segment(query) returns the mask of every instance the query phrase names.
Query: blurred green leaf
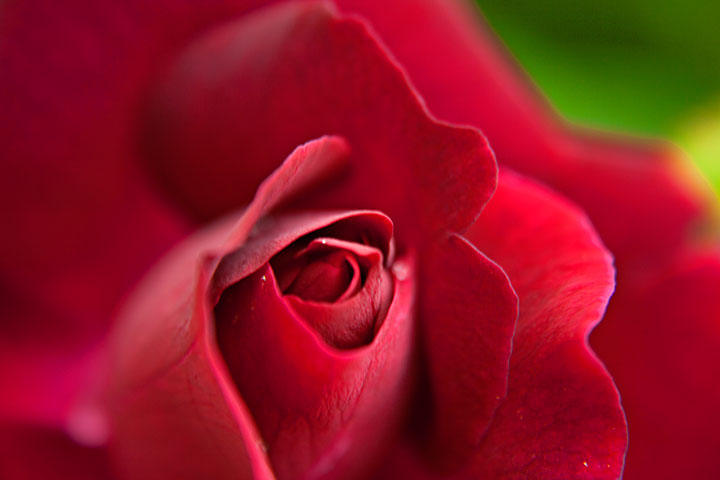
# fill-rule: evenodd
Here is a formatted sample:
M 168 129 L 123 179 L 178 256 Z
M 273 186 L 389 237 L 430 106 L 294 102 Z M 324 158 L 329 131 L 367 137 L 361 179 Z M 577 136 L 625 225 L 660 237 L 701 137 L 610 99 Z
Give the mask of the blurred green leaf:
M 688 151 L 720 192 L 720 106 L 714 103 L 720 96 L 720 36 L 717 32 L 720 15 L 720 2 L 659 2 L 648 0 L 599 0 L 584 3 L 573 0 L 545 0 L 541 2 L 526 0 L 477 0 L 491 25 L 550 101 L 566 118 L 582 124 L 641 134 L 667 137 L 676 141 Z M 706 111 L 700 119 L 691 114 L 697 111 Z M 713 114 L 707 114 L 708 105 L 714 105 Z

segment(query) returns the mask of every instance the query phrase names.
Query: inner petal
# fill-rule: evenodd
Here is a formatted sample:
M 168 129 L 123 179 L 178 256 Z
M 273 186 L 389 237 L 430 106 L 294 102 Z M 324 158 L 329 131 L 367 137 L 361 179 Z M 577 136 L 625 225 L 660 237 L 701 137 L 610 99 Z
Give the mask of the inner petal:
M 323 253 L 319 255 L 314 255 L 308 259 L 306 264 L 299 272 L 288 288 L 284 290 L 284 294 L 291 294 L 306 300 L 321 302 L 336 302 L 351 287 L 353 283 L 357 284 L 359 274 L 357 262 L 349 252 L 343 251 L 335 251 L 328 253 Z

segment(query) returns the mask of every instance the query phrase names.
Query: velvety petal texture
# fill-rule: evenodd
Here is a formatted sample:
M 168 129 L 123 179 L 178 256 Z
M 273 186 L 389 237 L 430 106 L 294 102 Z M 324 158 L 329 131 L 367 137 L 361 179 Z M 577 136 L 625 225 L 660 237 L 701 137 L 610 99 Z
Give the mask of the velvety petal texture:
M 426 368 L 427 403 L 422 422 L 429 424 L 424 434 L 423 456 L 431 466 L 439 471 L 456 471 L 472 456 L 476 455 L 479 445 L 498 406 L 504 400 L 508 385 L 508 370 L 518 310 L 518 298 L 504 271 L 481 253 L 463 237 L 455 234 L 438 243 L 430 253 L 425 272 L 431 285 L 422 300 L 423 350 Z
M 613 381 L 588 346 L 589 333 L 602 317 L 614 286 L 612 259 L 583 213 L 564 199 L 525 178 L 504 171 L 499 189 L 483 215 L 467 234 L 472 242 L 503 266 L 520 297 L 520 314 L 514 339 L 507 398 L 498 410 L 471 469 L 474 473 L 487 478 L 560 478 L 615 479 L 621 476 L 627 440 L 624 416 Z
M 478 126 L 487 136 L 500 162 L 541 180 L 571 198 L 587 212 L 602 239 L 614 255 L 619 270 L 617 294 L 593 344 L 602 358 L 607 358 L 611 373 L 620 379 L 620 390 L 628 407 L 630 437 L 638 449 L 630 448 L 626 478 L 671 478 L 683 475 L 655 460 L 672 456 L 681 464 L 700 466 L 700 477 L 713 477 L 712 456 L 705 453 L 707 448 L 718 450 L 720 444 L 712 441 L 715 408 L 703 408 L 689 396 L 655 395 L 656 385 L 648 382 L 668 360 L 666 344 L 675 338 L 674 318 L 655 308 L 660 304 L 684 305 L 689 297 L 683 289 L 665 290 L 661 299 L 644 293 L 648 281 L 669 276 L 692 250 L 701 248 L 707 237 L 717 246 L 718 223 L 711 204 L 716 204 L 706 185 L 691 178 L 689 162 L 676 148 L 658 141 L 646 142 L 569 127 L 549 106 L 485 24 L 471 1 L 417 0 L 386 2 L 338 0 L 341 10 L 356 13 L 369 21 L 398 59 L 433 113 L 446 120 Z M 697 333 L 698 350 L 715 350 L 720 343 L 720 334 L 706 326 L 718 316 L 712 307 L 701 301 L 701 307 L 682 321 L 683 328 Z M 716 399 L 713 383 L 705 380 L 713 374 L 710 362 L 679 353 L 698 362 L 685 364 L 687 371 L 699 372 L 682 383 L 695 391 L 698 398 Z M 688 410 L 695 412 L 706 421 L 685 422 Z M 698 280 L 699 288 L 712 288 L 711 280 Z M 653 403 L 653 410 L 633 406 Z M 672 381 L 664 385 L 673 391 Z M 637 430 L 632 419 L 637 414 Z
M 584 131 L 568 126 L 543 99 L 480 17 L 478 10 L 470 0 L 402 0 L 391 2 L 352 0 L 338 0 L 341 9 L 367 18 L 406 70 L 431 111 L 442 119 L 478 127 L 487 135 L 500 163 L 539 179 L 573 199 L 588 212 L 605 242 L 621 264 L 657 262 L 663 255 L 681 246 L 689 234 L 702 222 L 712 200 L 707 189 L 700 195 L 700 185 L 687 182 L 681 168 L 682 159 L 677 151 L 659 142 L 646 143 Z
M 411 440 L 393 451 L 379 478 L 456 479 L 496 478 L 509 479 L 616 479 L 621 477 L 627 440 L 624 416 L 613 381 L 588 346 L 587 337 L 602 316 L 613 287 L 612 260 L 581 210 L 553 192 L 522 176 L 504 170 L 500 176 L 499 188 L 480 218 L 466 234 L 468 239 L 503 266 L 519 296 L 519 317 L 510 356 L 507 393 L 491 416 L 488 427 L 478 435 L 471 454 L 464 463 L 454 465 L 454 469 L 439 469 L 437 464 L 428 464 L 428 455 Z M 451 242 L 468 252 L 466 240 L 456 237 Z M 454 408 L 473 408 L 468 398 Z M 458 270 L 460 266 L 451 264 L 449 271 Z M 462 349 L 457 349 L 457 359 L 462 358 Z M 473 378 L 469 373 L 459 379 Z M 473 407 L 483 412 L 481 404 Z
M 492 153 L 478 130 L 452 127 L 432 119 L 401 71 L 365 24 L 351 18 L 339 16 L 328 2 L 289 2 L 263 9 L 214 29 L 188 46 L 159 83 L 146 118 L 146 161 L 173 199 L 203 219 L 243 204 L 256 185 L 278 165 L 278 161 L 300 142 L 326 134 L 341 134 L 352 147 L 347 181 L 324 190 L 304 205 L 379 209 L 393 218 L 400 240 L 422 241 L 445 230 L 462 230 L 472 222 L 494 189 L 496 172 Z
M 1 423 L 0 428 L 0 478 L 12 480 L 114 480 L 107 466 L 107 452 L 104 448 L 80 446 L 63 432 L 57 429 L 39 426 L 31 427 L 20 424 Z
M 259 188 L 255 201 L 243 212 L 195 235 L 181 245 L 146 279 L 120 317 L 118 330 L 115 334 L 105 394 L 112 436 L 111 441 L 115 467 L 122 478 L 273 478 L 262 439 L 228 372 L 217 347 L 214 330 L 211 282 L 220 258 L 231 249 L 241 247 L 259 218 L 307 182 L 307 172 L 321 172 L 338 158 L 344 144 L 337 137 L 324 137 L 297 148 L 278 171 Z
M 299 147 L 259 189 L 254 201 L 243 213 L 194 236 L 173 252 L 145 281 L 124 312 L 114 339 L 114 351 L 105 395 L 111 426 L 111 450 L 121 478 L 275 478 L 352 478 L 372 469 L 386 442 L 391 442 L 405 415 L 405 401 L 412 385 L 414 278 L 412 259 L 398 260 L 410 273 L 379 295 L 390 295 L 385 311 L 373 311 L 380 326 L 369 344 L 348 350 L 336 350 L 284 300 L 269 259 L 311 232 L 347 242 L 363 241 L 377 252 L 374 263 L 384 268 L 392 259 L 392 224 L 381 214 L 371 212 L 317 213 L 258 221 L 307 181 L 306 172 L 321 172 L 320 166 L 332 164 L 343 142 L 335 137 L 325 137 Z M 367 277 L 363 288 L 372 287 Z
M 636 419 L 640 446 L 631 448 L 628 476 L 675 479 L 690 464 L 696 476 L 713 478 L 712 452 L 717 393 L 711 383 L 716 362 L 716 254 L 689 255 L 683 245 L 706 221 L 706 202 L 677 175 L 675 153 L 663 146 L 623 143 L 566 127 L 528 84 L 466 2 L 445 0 L 203 1 L 32 0 L 0 3 L 0 188 L 7 227 L 0 243 L 0 391 L 0 420 L 16 421 L 0 431 L 0 478 L 110 478 L 104 449 L 87 446 L 108 441 L 119 478 L 363 478 L 376 470 L 388 478 L 620 478 L 627 436 L 614 383 L 587 345 L 587 336 L 602 315 L 613 285 L 611 260 L 582 212 L 544 187 L 506 171 L 487 212 L 475 222 L 497 185 L 496 164 L 482 128 L 501 162 L 543 180 L 584 207 L 623 270 L 618 299 L 609 312 L 610 326 L 598 343 L 628 396 L 631 429 Z M 124 295 L 154 260 L 200 225 L 147 276 L 119 313 L 102 400 L 107 417 L 79 393 L 97 373 L 102 338 Z M 651 460 L 657 451 L 678 461 L 663 469 Z M 40 455 L 49 460 L 30 469 L 21 464 Z M 660 432 L 653 419 L 669 418 Z
M 716 457 L 720 442 L 716 434 L 720 428 L 720 418 L 716 412 L 720 401 L 720 387 L 716 379 L 720 377 L 720 244 L 710 248 L 684 252 L 664 271 L 616 293 L 616 299 L 611 303 L 606 318 L 593 336 L 593 344 L 600 352 L 623 394 L 623 404 L 627 413 L 631 439 L 625 478 L 673 479 L 678 478 L 715 478 L 720 476 L 720 469 Z

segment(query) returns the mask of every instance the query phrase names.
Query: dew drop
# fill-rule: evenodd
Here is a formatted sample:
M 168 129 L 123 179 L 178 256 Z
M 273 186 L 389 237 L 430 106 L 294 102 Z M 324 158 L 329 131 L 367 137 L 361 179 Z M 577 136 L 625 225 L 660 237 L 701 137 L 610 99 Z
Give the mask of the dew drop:
M 584 461 L 583 464 L 587 469 L 588 466 L 588 462 L 586 461 Z
M 266 275 L 262 275 L 261 279 L 264 283 L 265 281 L 266 283 L 267 279 Z
M 259 448 L 263 453 L 267 453 L 267 447 L 264 441 L 260 440 L 259 439 L 256 443 Z

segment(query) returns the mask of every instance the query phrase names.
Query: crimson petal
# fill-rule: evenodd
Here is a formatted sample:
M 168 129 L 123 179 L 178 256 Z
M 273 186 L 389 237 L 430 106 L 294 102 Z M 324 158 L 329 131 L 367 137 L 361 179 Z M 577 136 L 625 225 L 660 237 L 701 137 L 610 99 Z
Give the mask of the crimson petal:
M 375 208 L 388 214 L 395 221 L 402 239 L 422 240 L 427 236 L 466 228 L 474 219 L 495 188 L 496 170 L 492 154 L 482 135 L 472 129 L 449 126 L 432 119 L 396 64 L 361 21 L 339 16 L 328 4 L 315 2 L 290 2 L 266 8 L 212 31 L 189 46 L 159 84 L 154 97 L 154 108 L 147 114 L 147 161 L 172 197 L 204 219 L 237 206 L 248 199 L 238 194 L 257 184 L 296 143 L 327 133 L 343 135 L 352 146 L 348 181 L 323 190 L 311 203 L 340 208 Z M 209 156 L 213 162 L 201 160 Z
M 106 390 L 109 419 L 112 424 L 112 451 L 120 475 L 131 478 L 245 478 L 270 479 L 272 475 L 262 444 L 246 406 L 238 395 L 215 343 L 212 320 L 213 292 L 211 288 L 220 256 L 242 245 L 259 218 L 311 179 L 310 173 L 321 173 L 324 169 L 314 167 L 332 164 L 343 150 L 333 147 L 345 145 L 337 138 L 325 137 L 299 147 L 261 187 L 255 201 L 242 213 L 224 220 L 192 236 L 165 258 L 146 278 L 125 307 L 113 338 L 114 346 Z
M 476 450 L 496 409 L 506 394 L 509 362 L 518 311 L 518 299 L 505 273 L 465 239 L 457 235 L 452 235 L 436 244 L 428 256 L 424 273 L 425 293 L 421 301 L 425 361 L 427 365 L 431 429 L 426 432 L 425 455 L 435 469 L 456 471 Z
M 390 2 L 375 0 L 337 0 L 341 10 L 367 18 L 407 71 L 432 113 L 445 120 L 476 126 L 486 134 L 499 162 L 543 181 L 570 197 L 588 212 L 603 240 L 615 255 L 619 265 L 652 264 L 682 245 L 700 223 L 706 222 L 711 195 L 701 195 L 698 186 L 685 182 L 680 167 L 684 159 L 675 150 L 660 142 L 639 142 L 620 137 L 604 136 L 568 127 L 543 99 L 480 17 L 478 10 L 469 0 L 401 0 Z
M 327 345 L 282 299 L 271 268 L 267 266 L 226 291 L 216 309 L 219 341 L 229 368 L 265 439 L 270 457 L 279 478 L 363 478 L 392 443 L 405 415 L 407 397 L 412 383 L 414 300 L 414 271 L 398 283 L 384 323 L 370 344 L 351 350 L 336 350 Z M 413 266 L 405 259 L 407 269 Z
M 592 343 L 607 365 L 623 395 L 623 404 L 627 414 L 631 441 L 624 479 L 720 478 L 720 466 L 716 459 L 720 444 L 717 433 L 720 429 L 720 417 L 717 410 L 720 403 L 720 321 L 720 253 L 716 247 L 713 251 L 688 251 L 678 256 L 670 266 L 652 277 L 616 293 L 604 320 L 593 335 Z
M 497 193 L 481 218 L 469 231 L 468 238 L 505 268 L 520 298 L 520 312 L 510 365 L 510 374 L 507 398 L 498 410 L 471 467 L 472 472 L 488 478 L 617 478 L 621 475 L 627 438 L 624 418 L 617 392 L 610 377 L 588 346 L 587 338 L 591 329 L 600 321 L 614 285 L 612 262 L 583 213 L 551 192 L 523 178 L 504 171 Z

